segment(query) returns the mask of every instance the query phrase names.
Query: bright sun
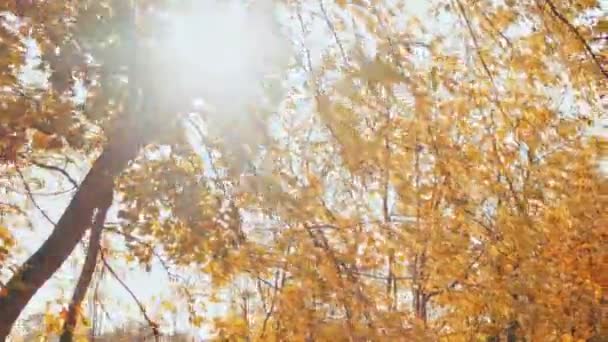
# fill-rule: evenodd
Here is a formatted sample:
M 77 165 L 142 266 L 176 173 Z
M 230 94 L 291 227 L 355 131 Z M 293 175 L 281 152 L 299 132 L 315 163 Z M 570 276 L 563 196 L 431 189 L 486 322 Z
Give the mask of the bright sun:
M 235 5 L 229 2 L 201 1 L 186 13 L 175 14 L 167 18 L 169 32 L 161 43 L 159 52 L 167 63 L 166 68 L 176 76 L 176 80 L 181 86 L 176 89 L 186 89 L 199 93 L 204 100 L 214 106 L 235 110 L 239 107 L 253 105 L 261 96 L 261 82 L 283 65 L 288 57 L 289 43 L 280 34 L 272 11 L 265 6 L 246 7 L 241 4 Z

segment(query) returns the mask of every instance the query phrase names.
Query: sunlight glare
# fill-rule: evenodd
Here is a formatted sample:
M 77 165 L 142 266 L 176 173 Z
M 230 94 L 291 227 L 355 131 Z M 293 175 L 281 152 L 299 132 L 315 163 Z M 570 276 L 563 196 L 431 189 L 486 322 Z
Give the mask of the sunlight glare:
M 269 76 L 281 70 L 288 56 L 289 42 L 281 36 L 271 8 L 259 5 L 247 7 L 229 2 L 202 1 L 186 13 L 176 14 L 169 18 L 169 33 L 162 44 L 160 53 L 164 54 L 171 70 L 177 77 L 176 82 L 181 83 L 175 89 L 184 90 L 196 94 L 222 114 L 232 116 L 243 112 L 247 107 L 257 105 L 263 95 L 262 83 Z

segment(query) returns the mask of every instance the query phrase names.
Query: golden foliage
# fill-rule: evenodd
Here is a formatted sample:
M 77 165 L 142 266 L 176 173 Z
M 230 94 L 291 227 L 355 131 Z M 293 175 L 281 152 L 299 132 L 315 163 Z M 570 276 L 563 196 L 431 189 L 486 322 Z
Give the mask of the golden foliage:
M 296 86 L 282 111 L 269 116 L 277 125 L 261 150 L 250 162 L 254 171 L 232 172 L 229 152 L 200 132 L 203 148 L 190 148 L 183 138 L 148 146 L 116 183 L 121 196 L 118 232 L 125 237 L 129 258 L 150 267 L 157 246 L 174 266 L 195 266 L 212 281 L 206 300 L 224 303 L 227 310 L 213 319 L 200 312 L 190 312 L 192 326 L 212 325 L 218 340 L 297 341 L 363 340 L 426 341 L 478 341 L 510 334 L 531 341 L 579 341 L 597 334 L 601 289 L 593 275 L 603 272 L 598 256 L 606 249 L 604 218 L 603 181 L 595 172 L 596 145 L 583 133 L 602 111 L 599 93 L 607 83 L 599 60 L 580 39 L 590 39 L 593 29 L 581 19 L 584 11 L 598 5 L 593 1 L 579 1 L 572 7 L 567 1 L 499 2 L 457 0 L 430 5 L 430 14 L 446 19 L 447 31 L 407 15 L 407 6 L 393 6 L 387 2 L 339 1 L 321 8 L 335 48 L 324 50 L 320 68 L 305 62 L 310 79 Z M 118 34 L 120 4 L 116 1 L 83 1 L 83 6 L 45 0 L 31 16 L 45 64 L 51 68 L 50 88 L 28 89 L 9 72 L 23 64 L 23 36 L 0 29 L 0 85 L 8 85 L 14 92 L 1 93 L 0 141 L 2 164 L 27 163 L 34 153 L 52 153 L 70 148 L 92 155 L 109 128 L 108 121 L 122 112 L 129 97 L 124 86 L 108 75 L 122 68 L 112 59 L 124 51 L 124 41 L 108 46 L 102 38 Z M 71 87 L 72 73 L 91 81 L 86 112 L 79 111 L 62 96 Z M 0 262 L 12 244 L 10 232 L 0 226 Z M 78 42 L 85 42 L 99 64 L 87 66 Z M 57 13 L 77 18 L 75 26 L 47 21 Z M 299 6 L 288 6 L 300 20 L 315 20 Z M 357 29 L 363 34 L 348 45 L 345 37 Z M 294 105 L 296 98 L 306 100 L 312 109 Z M 180 310 L 172 302 L 162 302 L 166 311 Z M 364 43 L 376 46 L 372 57 L 365 51 Z M 70 43 L 60 40 L 68 32 L 76 37 Z M 166 124 L 167 113 L 162 112 L 157 126 Z M 49 315 L 47 327 L 56 328 L 55 319 Z M 159 0 L 154 6 L 170 6 Z

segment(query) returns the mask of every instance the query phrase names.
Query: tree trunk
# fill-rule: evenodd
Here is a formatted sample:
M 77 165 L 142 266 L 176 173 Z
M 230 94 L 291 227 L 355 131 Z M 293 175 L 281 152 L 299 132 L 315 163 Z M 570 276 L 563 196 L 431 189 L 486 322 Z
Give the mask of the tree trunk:
M 8 292 L 6 296 L 0 298 L 0 341 L 4 341 L 10 332 L 12 326 L 25 306 L 40 288 L 58 269 L 71 253 L 86 231 L 90 227 L 95 209 L 101 210 L 109 193 L 113 192 L 114 180 L 127 166 L 129 161 L 135 158 L 141 145 L 145 142 L 137 133 L 136 127 L 131 119 L 114 129 L 112 135 L 100 156 L 96 160 L 54 229 L 48 238 L 36 252 L 27 260 L 16 274 L 10 279 L 6 285 Z
M 88 250 L 78 282 L 75 288 L 69 308 L 68 314 L 63 328 L 63 332 L 59 342 L 71 342 L 73 338 L 73 334 L 77 325 L 77 321 L 80 316 L 81 305 L 86 294 L 94 273 L 100 248 L 100 242 L 107 212 L 112 203 L 113 197 L 111 192 L 105 200 L 102 207 L 98 209 L 95 218 L 90 234 Z
M 128 97 L 126 110 L 119 118 L 114 127 L 108 130 L 108 142 L 90 170 L 47 240 L 41 246 L 22 266 L 6 284 L 7 294 L 0 298 L 0 341 L 5 341 L 13 325 L 26 305 L 39 289 L 59 268 L 72 252 L 92 222 L 94 213 L 103 211 L 108 198 L 113 192 L 115 178 L 127 167 L 129 162 L 137 156 L 139 149 L 153 138 L 155 133 L 145 129 L 142 123 L 152 119 L 151 113 L 139 113 L 141 97 L 137 79 L 138 71 L 136 25 L 136 9 L 131 1 L 118 1 L 115 10 L 125 24 L 124 47 L 130 51 L 121 62 L 128 70 Z

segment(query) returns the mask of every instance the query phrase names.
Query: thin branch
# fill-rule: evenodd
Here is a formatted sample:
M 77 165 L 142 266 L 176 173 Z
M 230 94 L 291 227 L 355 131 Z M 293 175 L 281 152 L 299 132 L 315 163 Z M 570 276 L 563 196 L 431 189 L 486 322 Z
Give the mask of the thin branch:
M 303 37 L 306 33 L 306 31 L 304 22 L 301 11 L 301 4 L 298 4 L 298 6 L 296 12 L 296 13 Z M 302 42 L 304 49 L 306 57 L 306 62 L 308 69 L 308 71 L 312 74 L 313 71 L 312 66 L 312 62 L 310 50 L 305 46 L 304 42 Z
M 176 279 L 185 280 L 183 277 L 173 272 L 167 261 L 159 254 L 151 243 L 145 241 L 140 238 L 127 233 L 120 230 L 114 227 L 110 227 L 106 226 L 106 230 L 113 233 L 123 236 L 127 240 L 134 241 L 142 245 L 148 249 L 152 255 L 154 255 L 158 260 L 163 268 L 166 272 L 170 279 L 172 278 Z
M 57 196 L 69 193 L 74 191 L 76 189 L 72 188 L 67 190 L 62 190 L 50 192 L 32 192 L 32 195 L 36 196 L 49 197 Z M 15 193 L 23 195 L 27 195 L 27 192 L 22 191 L 13 187 L 5 185 L 4 188 L 5 188 Z
M 493 76 L 481 52 L 479 43 L 474 31 L 470 20 L 467 15 L 461 0 L 455 0 L 465 22 L 474 44 L 477 53 L 482 65 L 490 80 L 493 88 L 493 101 L 503 116 L 503 119 L 507 119 L 508 117 L 498 96 L 498 90 Z M 491 134 L 494 152 L 496 153 L 496 159 L 507 182 L 513 197 L 521 213 L 525 215 L 530 228 L 534 228 L 533 224 L 523 206 L 522 201 L 514 190 L 513 183 L 508 176 L 507 169 L 504 162 L 501 158 L 500 152 L 499 152 L 497 139 L 495 134 Z M 493 111 L 490 111 L 490 118 L 493 129 L 496 130 L 496 126 Z
M 48 215 L 39 205 L 36 201 L 29 185 L 25 179 L 25 178 L 19 167 L 17 167 L 16 170 L 20 178 L 21 179 L 26 190 L 27 195 L 32 202 L 35 207 L 40 211 L 43 216 L 53 227 L 57 227 L 57 223 L 51 219 Z M 83 244 L 83 242 L 81 239 L 80 243 Z M 30 223 L 31 225 L 31 221 L 28 220 Z
M 102 300 L 100 299 L 96 288 L 95 296 L 94 294 L 95 302 L 95 303 L 99 304 L 100 307 L 102 311 L 106 317 L 111 323 L 113 320 L 106 308 Z
M 79 185 L 74 178 L 72 178 L 68 172 L 62 168 L 57 166 L 45 164 L 41 162 L 34 160 L 30 162 L 32 163 L 32 164 L 41 168 L 49 170 L 58 172 L 60 173 L 73 185 L 74 189 L 78 189 Z
M 129 294 L 139 307 L 140 311 L 150 327 L 157 342 L 160 340 L 159 324 L 153 321 L 149 316 L 145 307 L 144 306 L 134 293 L 122 279 L 118 275 L 114 270 L 109 264 L 106 259 L 102 249 L 100 256 L 104 266 L 110 273 L 120 284 Z
M 375 275 L 373 274 L 360 272 L 355 270 L 356 271 L 351 271 L 352 273 L 362 277 L 369 278 L 386 281 L 387 280 L 403 281 L 408 280 L 414 279 L 410 276 L 402 276 L 388 275 L 390 276 Z
M 576 37 L 583 46 L 594 62 L 598 67 L 601 73 L 608 79 L 608 70 L 605 69 L 602 64 L 599 57 L 594 53 L 591 47 L 587 42 L 578 29 L 561 13 L 559 11 L 553 2 L 549 0 L 545 0 L 545 2 L 549 7 L 553 15 L 558 18 L 558 20 L 568 27 L 568 28 Z
M 93 300 L 95 304 L 99 304 L 101 310 L 103 314 L 105 314 L 106 318 L 111 322 L 113 321 L 111 317 L 105 307 L 102 300 L 99 297 L 99 287 L 103 279 L 105 273 L 105 269 L 103 266 L 99 272 L 99 275 L 95 285 L 94 291 Z
M 314 99 L 316 104 L 317 110 L 321 111 L 322 107 L 321 97 L 324 96 L 320 90 L 320 85 L 315 81 L 310 51 L 303 41 L 302 46 L 306 53 L 306 61 L 308 65 L 308 71 L 310 75 L 310 80 L 311 88 L 314 88 Z M 301 4 L 299 3 L 296 10 L 297 16 L 299 22 L 303 37 L 306 35 L 306 31 L 305 26 L 301 12 Z M 341 140 L 339 138 L 334 127 L 329 123 L 326 122 L 324 125 L 328 130 L 331 136 L 336 142 L 340 143 Z M 329 97 L 327 97 L 327 101 L 329 101 Z M 305 71 L 306 69 L 305 65 L 304 67 Z
M 281 291 L 287 279 L 287 272 L 284 270 L 287 265 L 287 259 L 285 258 L 282 267 L 276 269 L 274 273 L 274 283 L 270 283 L 270 282 L 258 276 L 257 275 L 257 279 L 263 282 L 273 290 L 271 302 L 270 307 L 267 311 L 262 325 L 262 330 L 260 336 L 263 339 L 265 335 L 267 325 L 271 317 L 274 312 L 279 291 Z M 287 257 L 292 244 L 292 240 L 289 240 L 286 247 L 284 251 L 284 256 Z
M 504 40 L 509 47 L 509 48 L 513 49 L 513 45 L 509 38 L 499 29 L 498 29 L 494 23 L 488 16 L 485 12 L 481 12 L 484 19 L 490 28 L 499 36 Z
M 285 278 L 285 271 L 281 272 L 278 268 L 275 273 L 273 288 L 273 294 L 269 309 L 266 312 L 265 317 L 263 321 L 261 335 L 260 333 L 260 338 L 264 338 L 266 332 L 266 328 L 269 321 L 271 317 L 274 312 L 277 299 L 278 292 L 280 289 L 279 284 L 280 282 L 279 277 Z
M 486 61 L 481 52 L 480 45 L 476 35 L 469 18 L 463 5 L 460 0 L 455 0 L 458 8 L 463 18 L 465 23 L 473 42 L 474 46 L 483 68 L 490 80 L 496 91 L 496 87 L 494 77 Z
M 203 145 L 208 158 L 209 158 L 209 164 L 215 176 L 215 180 L 217 184 L 221 189 L 226 196 L 227 190 L 224 184 L 224 182 L 220 177 L 219 171 L 216 166 L 212 153 L 212 143 L 208 140 L 198 124 L 190 117 L 186 115 L 185 119 L 196 132 L 199 138 L 202 145 Z
M 338 45 L 339 49 L 344 65 L 347 66 L 349 65 L 348 59 L 340 39 L 335 28 L 335 26 L 331 21 L 324 5 L 323 0 L 319 0 L 319 5 L 323 15 L 325 21 L 334 38 L 337 45 Z
M 56 226 L 56 222 L 54 222 L 40 206 L 39 206 L 34 197 L 30 187 L 25 178 L 19 167 L 16 167 L 16 170 L 19 176 L 22 181 L 25 188 L 28 196 L 34 205 L 41 213 L 48 222 L 54 227 Z
M 467 214 L 472 221 L 477 224 L 483 228 L 489 233 L 491 237 L 496 238 L 497 232 L 489 225 L 485 223 L 481 220 L 477 218 L 477 214 L 476 216 L 475 213 L 468 209 L 464 208 L 463 212 Z
M 277 289 L 276 285 L 275 285 L 269 281 L 258 276 L 256 276 L 256 279 L 258 282 L 263 284 L 270 288 L 275 289 Z
M 481 249 L 478 255 L 470 262 L 463 275 L 463 280 L 467 280 L 470 274 L 470 270 L 471 272 L 475 266 L 479 261 L 484 254 L 485 252 L 485 248 L 481 248 Z M 459 284 L 463 284 L 462 282 L 458 280 L 454 280 L 447 288 L 448 291 L 453 289 Z M 439 294 L 444 291 L 440 290 L 439 290 L 437 291 L 432 292 L 432 296 Z

